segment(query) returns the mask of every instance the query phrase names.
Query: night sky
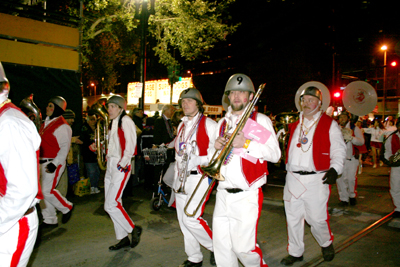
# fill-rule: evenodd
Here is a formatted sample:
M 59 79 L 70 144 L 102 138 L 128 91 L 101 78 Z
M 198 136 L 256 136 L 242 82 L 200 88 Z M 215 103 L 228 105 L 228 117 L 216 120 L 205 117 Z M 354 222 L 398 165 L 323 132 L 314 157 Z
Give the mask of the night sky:
M 209 104 L 220 104 L 221 97 L 227 80 L 232 74 L 240 72 L 250 75 L 256 88 L 262 83 L 267 83 L 261 100 L 274 114 L 295 109 L 294 96 L 297 90 L 303 83 L 313 80 L 323 82 L 332 91 L 348 82 L 340 79 L 341 74 L 359 75 L 360 79 L 365 80 L 365 70 L 383 66 L 383 52 L 379 49 L 384 42 L 389 46 L 388 59 L 398 59 L 395 50 L 396 45 L 400 40 L 400 25 L 398 1 L 385 1 L 379 0 L 363 1 L 359 0 L 311 1 L 237 0 L 232 6 L 230 12 L 233 22 L 241 24 L 237 31 L 232 35 L 228 37 L 226 42 L 218 45 L 209 54 L 211 58 L 230 56 L 229 60 L 207 65 L 209 68 L 224 69 L 222 73 L 200 77 L 194 77 L 195 84 L 203 93 L 205 101 Z M 194 72 L 201 69 L 198 65 L 194 65 Z

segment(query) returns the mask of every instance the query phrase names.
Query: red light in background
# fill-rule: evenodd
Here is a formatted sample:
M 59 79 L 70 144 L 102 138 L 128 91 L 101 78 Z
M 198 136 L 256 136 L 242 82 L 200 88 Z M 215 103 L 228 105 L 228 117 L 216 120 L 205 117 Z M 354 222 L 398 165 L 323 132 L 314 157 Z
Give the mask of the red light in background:
M 341 93 L 340 92 L 336 92 L 332 95 L 336 98 L 337 98 L 341 97 Z
M 397 66 L 397 62 L 395 61 L 393 61 L 390 65 L 393 67 Z

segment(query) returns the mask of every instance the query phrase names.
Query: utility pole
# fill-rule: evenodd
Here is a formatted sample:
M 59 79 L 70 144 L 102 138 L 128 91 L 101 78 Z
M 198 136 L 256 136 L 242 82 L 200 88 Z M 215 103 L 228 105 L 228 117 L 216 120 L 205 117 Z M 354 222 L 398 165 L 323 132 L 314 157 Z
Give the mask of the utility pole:
M 145 91 L 146 69 L 146 40 L 148 24 L 148 20 L 150 15 L 154 15 L 155 13 L 154 4 L 155 6 L 155 0 L 150 0 L 150 12 L 148 9 L 148 0 L 142 0 L 141 4 L 140 1 L 141 0 L 136 0 L 135 5 L 135 19 L 140 19 L 140 31 L 141 35 L 140 48 L 140 83 L 142 83 L 142 96 L 140 99 L 139 108 L 144 109 L 145 97 Z M 142 5 L 140 14 L 139 15 L 140 4 Z

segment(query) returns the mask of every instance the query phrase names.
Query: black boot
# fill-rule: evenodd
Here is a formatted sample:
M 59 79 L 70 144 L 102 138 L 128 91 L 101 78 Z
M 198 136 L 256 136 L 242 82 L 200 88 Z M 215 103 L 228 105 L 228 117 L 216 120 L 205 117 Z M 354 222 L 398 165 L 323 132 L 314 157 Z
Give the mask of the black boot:
M 128 236 L 127 236 L 124 238 L 118 243 L 114 245 L 109 247 L 109 250 L 118 250 L 122 248 L 130 246 L 130 241 Z
M 202 261 L 198 263 L 194 263 L 188 260 L 187 260 L 182 264 L 178 266 L 181 267 L 201 267 L 202 265 Z
M 330 244 L 328 247 L 323 247 L 321 248 L 322 250 L 323 257 L 325 261 L 332 261 L 335 255 L 335 251 L 333 245 L 334 244 Z
M 136 247 L 139 243 L 140 241 L 140 237 L 142 233 L 142 227 L 140 226 L 135 225 L 135 226 L 131 234 L 132 234 L 132 243 L 130 244 L 131 248 L 132 248 Z
M 293 257 L 295 256 L 288 255 L 288 256 L 282 259 L 280 263 L 283 265 L 290 266 L 297 261 L 301 261 L 303 260 L 303 256 L 297 257 Z

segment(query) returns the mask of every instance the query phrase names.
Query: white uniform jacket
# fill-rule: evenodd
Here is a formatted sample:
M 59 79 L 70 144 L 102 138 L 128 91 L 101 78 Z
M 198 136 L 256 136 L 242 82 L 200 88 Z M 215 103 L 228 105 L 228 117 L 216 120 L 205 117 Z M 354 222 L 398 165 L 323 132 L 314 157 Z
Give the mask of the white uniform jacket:
M 362 146 L 364 143 L 365 142 L 363 134 L 361 131 L 361 129 L 359 127 L 355 126 L 353 130 L 353 134 L 354 134 L 352 139 L 346 142 L 346 140 L 345 139 L 346 145 L 346 159 L 351 159 L 353 155 L 353 145 L 356 146 Z M 346 128 L 351 129 L 350 124 L 350 122 L 348 122 L 345 127 Z
M 271 133 L 270 137 L 264 145 L 252 139 L 249 145 L 245 150 L 245 153 L 257 159 L 262 163 L 266 161 L 274 163 L 278 162 L 281 156 L 281 152 L 272 122 L 269 117 L 261 113 L 257 113 L 255 121 Z M 245 190 L 254 190 L 264 185 L 267 181 L 267 176 L 265 175 L 250 185 L 244 176 L 241 161 L 241 155 L 233 153 L 229 162 L 225 165 L 223 164 L 220 170 L 221 175 L 227 180 L 218 182 L 218 190 L 223 189 L 235 188 Z M 218 131 L 216 134 L 215 139 L 219 136 L 219 132 L 224 121 L 226 120 L 226 124 L 228 129 L 227 133 L 232 133 L 235 129 L 237 124 L 240 120 L 241 116 L 232 114 L 232 109 L 229 107 L 225 117 L 218 122 Z
M 38 192 L 38 151 L 41 143 L 41 139 L 34 124 L 26 115 L 16 108 L 5 108 L 1 110 L 0 117 L 0 237 L 16 224 L 24 215 L 26 211 L 37 203 L 36 197 Z
M 183 157 L 178 154 L 180 147 L 180 143 L 186 140 L 187 152 L 191 153 L 192 149 L 191 145 L 192 141 L 197 141 L 198 126 L 193 125 L 199 120 L 202 115 L 203 114 L 199 113 L 190 121 L 186 116 L 182 118 L 182 122 L 178 125 L 178 135 L 173 142 L 176 153 L 175 160 L 176 160 L 173 187 L 175 190 L 179 189 L 181 183 L 179 180 L 179 175 L 183 167 L 182 164 L 182 159 Z M 199 146 L 206 144 L 196 144 L 195 149 L 195 155 L 199 157 L 198 165 L 193 166 L 189 160 L 188 168 L 190 168 L 186 171 L 196 170 L 198 166 L 204 166 L 208 164 L 215 150 L 214 145 L 215 141 L 215 137 L 217 130 L 217 123 L 209 118 L 205 118 L 205 130 L 208 136 L 209 140 L 207 152 L 207 155 L 199 156 Z M 194 131 L 191 131 L 192 127 L 197 127 Z M 185 131 L 181 130 L 184 125 Z
M 115 158 L 120 159 L 119 164 L 121 167 L 125 167 L 131 164 L 131 158 L 135 155 L 136 149 L 136 139 L 137 141 L 136 132 L 136 127 L 133 121 L 129 116 L 125 115 L 122 119 L 121 127 L 123 132 L 122 134 L 118 128 L 119 116 L 112 120 L 112 124 L 111 129 L 109 135 L 109 143 L 107 155 L 108 158 Z

